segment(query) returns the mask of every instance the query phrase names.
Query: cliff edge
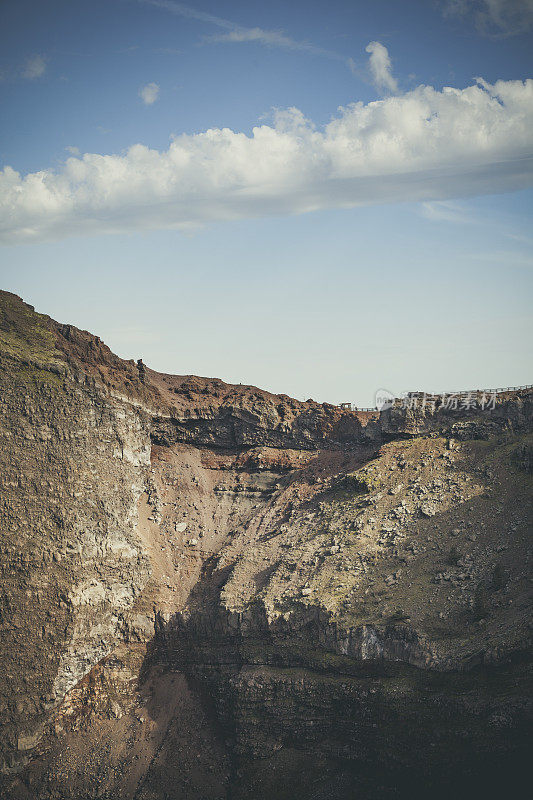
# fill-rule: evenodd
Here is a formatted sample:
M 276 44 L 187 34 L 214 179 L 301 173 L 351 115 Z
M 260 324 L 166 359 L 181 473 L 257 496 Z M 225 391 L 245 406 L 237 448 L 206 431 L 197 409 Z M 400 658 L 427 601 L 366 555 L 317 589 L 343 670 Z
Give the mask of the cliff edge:
M 1 639 L 0 650 L 1 792 L 7 798 L 279 798 L 446 796 L 459 786 L 498 789 L 498 775 L 517 781 L 526 764 L 525 744 L 531 723 L 531 575 L 533 391 L 498 394 L 492 406 L 407 408 L 399 402 L 384 412 L 356 412 L 205 377 L 161 375 L 138 361 L 122 361 L 96 336 L 38 313 L 15 295 L 0 291 L 0 468 Z

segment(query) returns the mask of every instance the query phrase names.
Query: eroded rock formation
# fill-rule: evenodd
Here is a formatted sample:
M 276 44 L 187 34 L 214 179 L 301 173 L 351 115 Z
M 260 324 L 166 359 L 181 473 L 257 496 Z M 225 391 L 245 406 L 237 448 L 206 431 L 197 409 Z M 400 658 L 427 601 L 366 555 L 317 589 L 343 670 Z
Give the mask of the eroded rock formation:
M 17 798 L 291 798 L 442 796 L 472 787 L 498 791 L 498 777 L 519 782 L 530 724 L 530 559 L 533 398 L 531 390 L 499 396 L 495 408 L 405 410 L 399 404 L 384 413 L 356 412 L 205 378 L 156 374 L 141 362 L 119 360 L 97 337 L 39 314 L 13 294 L 0 293 L 1 437 L 1 643 L 2 797 Z

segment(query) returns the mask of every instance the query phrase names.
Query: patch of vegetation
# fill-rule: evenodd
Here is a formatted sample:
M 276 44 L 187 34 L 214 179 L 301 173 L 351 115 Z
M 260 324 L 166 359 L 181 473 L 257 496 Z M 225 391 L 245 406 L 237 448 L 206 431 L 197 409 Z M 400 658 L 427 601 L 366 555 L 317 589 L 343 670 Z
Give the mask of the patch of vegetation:
M 28 365 L 35 365 L 39 370 L 54 364 L 57 365 L 61 359 L 59 351 L 55 347 L 56 339 L 48 324 L 49 317 L 37 313 L 17 297 L 5 292 L 0 292 L 0 352 L 8 357 L 19 360 Z
M 8 370 L 10 378 L 15 382 L 24 384 L 26 386 L 32 386 L 36 388 L 43 385 L 53 389 L 58 390 L 63 388 L 63 378 L 54 372 L 29 364 L 23 363 L 16 361 L 10 361 Z
M 63 377 L 66 373 L 65 362 L 55 344 L 56 338 L 50 326 L 48 317 L 37 313 L 19 298 L 9 293 L 0 291 L 0 360 L 7 375 L 15 382 L 34 389 L 44 386 L 55 391 L 63 388 Z
M 369 465 L 352 473 L 348 473 L 345 477 L 345 483 L 346 487 L 357 493 L 370 493 L 383 487 L 383 481 L 377 465 Z

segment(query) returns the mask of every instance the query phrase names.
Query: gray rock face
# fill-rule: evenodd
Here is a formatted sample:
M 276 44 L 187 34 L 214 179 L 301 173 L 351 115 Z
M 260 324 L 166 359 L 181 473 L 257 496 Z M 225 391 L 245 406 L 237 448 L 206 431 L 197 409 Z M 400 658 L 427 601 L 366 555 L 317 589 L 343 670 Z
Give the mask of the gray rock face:
M 22 373 L 2 371 L 0 425 L 2 437 L 1 478 L 3 500 L 1 510 L 2 550 L 2 660 L 4 677 L 0 687 L 6 725 L 2 739 L 9 752 L 18 740 L 18 751 L 27 752 L 30 742 L 35 742 L 51 708 L 103 657 L 113 649 L 118 633 L 150 573 L 149 559 L 137 535 L 137 503 L 144 486 L 150 450 L 147 414 L 93 388 L 80 384 L 68 373 L 58 382 L 35 385 Z M 8 767 L 14 766 L 6 753 Z
M 457 407 L 448 408 L 438 396 L 434 401 L 413 400 L 413 408 L 400 401 L 380 414 L 380 428 L 383 434 L 395 436 L 402 434 L 413 436 L 437 432 L 454 440 L 485 439 L 505 431 L 519 433 L 530 429 L 533 402 L 531 389 L 499 394 L 482 409 L 483 393 L 475 394 L 472 407 L 465 407 L 458 403 Z

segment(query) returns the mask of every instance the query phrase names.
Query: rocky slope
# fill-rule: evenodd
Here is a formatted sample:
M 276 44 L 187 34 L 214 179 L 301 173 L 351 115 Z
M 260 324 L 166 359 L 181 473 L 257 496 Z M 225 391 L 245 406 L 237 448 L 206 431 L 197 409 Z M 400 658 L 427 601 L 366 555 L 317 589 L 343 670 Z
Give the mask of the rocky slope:
M 141 364 L 118 359 L 98 338 L 40 315 L 12 294 L 0 292 L 1 465 L 1 657 L 0 692 L 3 798 L 310 798 L 447 796 L 481 789 L 494 796 L 520 781 L 531 722 L 530 643 L 533 393 L 525 391 L 499 395 L 494 409 L 396 406 L 382 413 L 354 412 L 201 377 L 160 375 Z

